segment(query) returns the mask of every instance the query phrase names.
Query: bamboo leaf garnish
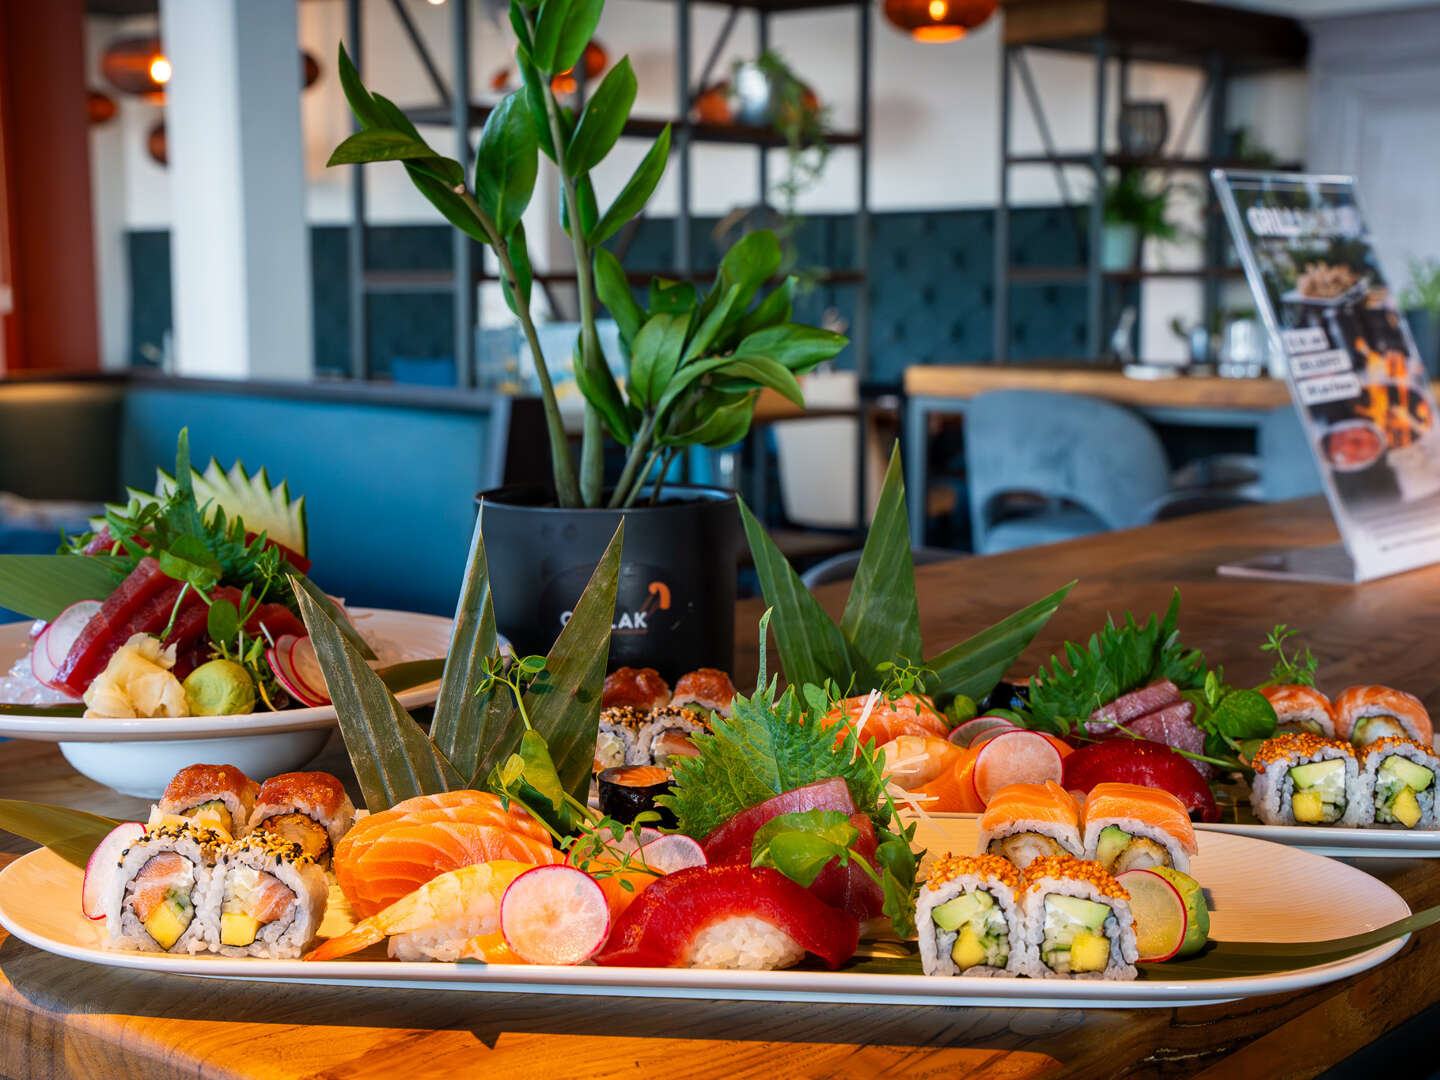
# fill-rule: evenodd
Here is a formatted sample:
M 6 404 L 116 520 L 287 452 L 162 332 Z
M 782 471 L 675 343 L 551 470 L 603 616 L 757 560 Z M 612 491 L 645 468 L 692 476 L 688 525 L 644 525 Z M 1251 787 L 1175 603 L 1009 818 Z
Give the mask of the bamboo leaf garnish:
M 122 822 L 75 809 L 19 800 L 0 799 L 0 827 L 50 849 L 67 861 L 83 869 L 90 855 L 103 837 Z
M 1073 581 L 1060 589 L 1003 619 L 970 638 L 923 662 L 925 667 L 936 673 L 935 697 L 951 698 L 962 694 L 977 700 L 990 693 L 1058 608 L 1074 585 Z
M 424 794 L 433 794 L 462 786 L 461 777 L 351 644 L 334 621 L 321 610 L 308 589 L 293 580 L 299 607 L 332 697 L 344 741 L 368 808 L 373 812 L 386 809 L 400 801 Z
M 291 576 L 292 585 L 297 583 L 297 594 L 302 588 L 314 604 L 337 628 L 363 660 L 373 660 L 377 658 L 371 646 L 355 628 L 346 615 L 324 591 L 319 588 L 306 576 L 297 574 Z
M 72 604 L 86 600 L 103 600 L 113 592 L 126 575 L 119 561 L 106 556 L 80 556 L 66 554 L 62 555 L 0 555 L 0 606 L 11 609 L 33 619 L 51 620 Z

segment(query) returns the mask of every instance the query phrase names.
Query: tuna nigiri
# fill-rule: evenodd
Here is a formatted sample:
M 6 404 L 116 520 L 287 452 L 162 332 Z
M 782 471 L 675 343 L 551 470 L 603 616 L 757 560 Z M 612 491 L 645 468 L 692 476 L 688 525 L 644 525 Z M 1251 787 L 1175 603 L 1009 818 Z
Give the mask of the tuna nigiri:
M 464 866 L 496 860 L 510 860 L 536 865 L 564 862 L 564 856 L 548 844 L 502 827 L 451 821 L 435 821 L 412 825 L 403 821 L 381 833 L 363 854 L 351 861 L 344 878 L 336 878 L 356 914 L 367 918 L 439 875 Z
M 794 965 L 808 952 L 816 954 L 833 970 L 853 956 L 858 943 L 858 922 L 824 903 L 779 872 L 769 868 L 731 865 L 690 868 L 673 873 L 651 885 L 620 918 L 596 962 L 602 965 L 770 970 Z
M 1128 870 L 1170 867 L 1186 873 L 1189 857 L 1198 851 L 1195 835 L 1187 810 L 1177 797 L 1164 790 L 1126 783 L 1100 783 L 1090 790 L 1082 809 L 1084 857 L 1099 862 L 1108 873 L 1117 874 Z
M 1052 780 L 1042 784 L 1014 784 L 1001 789 L 991 798 L 980 821 L 980 854 L 994 854 L 1007 858 L 1020 870 L 1034 859 L 1042 856 L 1068 854 L 1079 857 L 1083 849 L 1079 825 L 1079 808 L 1073 797 Z

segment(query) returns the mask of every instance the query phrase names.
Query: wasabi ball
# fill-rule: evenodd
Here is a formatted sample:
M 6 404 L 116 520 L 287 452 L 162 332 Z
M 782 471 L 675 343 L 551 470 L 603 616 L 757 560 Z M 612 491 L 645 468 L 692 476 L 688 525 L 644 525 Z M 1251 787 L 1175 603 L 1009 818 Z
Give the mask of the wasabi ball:
M 230 660 L 218 659 L 206 663 L 194 670 L 182 683 L 191 715 L 202 716 L 245 714 L 254 711 L 256 691 L 253 679 L 244 667 Z

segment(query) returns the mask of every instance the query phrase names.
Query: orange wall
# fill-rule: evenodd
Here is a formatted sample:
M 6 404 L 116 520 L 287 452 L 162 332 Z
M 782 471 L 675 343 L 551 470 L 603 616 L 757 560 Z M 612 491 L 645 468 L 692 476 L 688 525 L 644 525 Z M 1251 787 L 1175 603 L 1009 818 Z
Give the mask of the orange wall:
M 95 370 L 99 365 L 96 289 L 92 223 L 84 45 L 83 0 L 0 0 L 0 207 L 0 281 L 12 286 L 15 310 L 5 317 L 3 365 L 6 370 L 36 369 Z

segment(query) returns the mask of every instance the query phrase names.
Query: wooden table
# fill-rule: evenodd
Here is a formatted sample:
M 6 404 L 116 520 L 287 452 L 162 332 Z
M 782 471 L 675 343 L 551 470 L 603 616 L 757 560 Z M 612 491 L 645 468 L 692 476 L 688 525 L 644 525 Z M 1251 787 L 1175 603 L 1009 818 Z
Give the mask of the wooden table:
M 993 1077 L 1155 1075 L 1217 1078 L 1312 1076 L 1440 999 L 1440 932 L 1430 930 L 1377 970 L 1303 993 L 1186 1009 L 1108 1011 L 848 1006 L 554 997 L 233 983 L 125 972 L 60 960 L 11 939 L 0 940 L 0 1075 L 21 1080 L 58 1076 L 283 1077 L 471 1076 L 493 1069 L 534 1078 L 628 1075 Z M 1174 585 L 1182 586 L 1184 640 L 1205 650 L 1237 685 L 1259 681 L 1269 666 L 1256 648 L 1277 620 L 1298 628 L 1321 661 L 1322 687 L 1374 680 L 1406 687 L 1440 709 L 1440 671 L 1428 647 L 1440 630 L 1440 567 L 1359 586 L 1298 586 L 1217 578 L 1215 564 L 1277 547 L 1334 542 L 1328 515 L 1320 499 L 1229 512 L 982 559 L 961 559 L 917 571 L 926 645 L 937 650 L 1076 576 L 1082 581 L 1016 670 L 1026 673 L 1063 641 L 1090 634 L 1108 612 L 1145 614 L 1164 607 Z M 101 791 L 72 773 L 54 750 L 42 744 L 0 744 L 0 788 L 4 795 L 55 800 L 114 814 L 140 812 L 141 803 Z M 1362 861 L 1357 865 L 1394 886 L 1415 909 L 1440 903 L 1440 863 L 1411 860 Z M 737 682 L 753 679 L 756 602 L 745 603 L 737 624 Z M 832 613 L 844 606 L 845 586 L 829 586 L 819 594 Z

